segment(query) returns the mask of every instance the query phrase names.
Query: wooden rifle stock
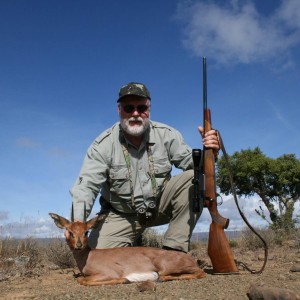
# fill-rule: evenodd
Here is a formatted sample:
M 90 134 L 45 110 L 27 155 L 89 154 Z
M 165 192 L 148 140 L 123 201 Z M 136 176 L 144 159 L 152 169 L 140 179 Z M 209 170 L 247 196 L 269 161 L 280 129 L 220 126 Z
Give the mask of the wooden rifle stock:
M 217 207 L 217 198 L 215 176 L 215 157 L 213 149 L 208 149 L 204 147 L 204 160 L 205 186 L 205 205 L 208 209 L 212 219 L 209 232 L 208 250 L 208 254 L 212 263 L 214 273 L 218 273 L 222 274 L 227 273 L 237 273 L 238 269 L 235 263 L 233 255 L 226 235 L 224 231 L 229 225 L 229 219 L 222 217 L 219 213 Z M 204 133 L 205 133 L 212 129 L 210 111 L 207 107 L 206 66 L 206 59 L 203 57 L 203 70 L 204 80 L 203 78 L 204 86 L 203 85 L 204 93 Z

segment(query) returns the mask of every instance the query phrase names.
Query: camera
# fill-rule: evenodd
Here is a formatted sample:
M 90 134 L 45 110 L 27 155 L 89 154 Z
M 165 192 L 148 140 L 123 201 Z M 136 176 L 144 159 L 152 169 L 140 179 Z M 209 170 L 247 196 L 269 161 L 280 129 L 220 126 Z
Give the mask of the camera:
M 137 214 L 139 218 L 140 223 L 145 224 L 150 221 L 154 219 L 156 217 L 157 211 L 156 202 L 152 200 L 148 200 L 150 201 L 146 201 L 144 207 L 140 207 L 137 211 Z

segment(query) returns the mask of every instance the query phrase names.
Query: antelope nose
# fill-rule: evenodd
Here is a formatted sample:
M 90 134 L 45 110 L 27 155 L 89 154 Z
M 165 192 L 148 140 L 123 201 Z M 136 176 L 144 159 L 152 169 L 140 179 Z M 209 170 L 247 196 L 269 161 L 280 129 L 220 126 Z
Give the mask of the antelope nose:
M 80 249 L 81 247 L 82 249 L 82 245 L 83 246 L 81 241 L 78 237 L 78 239 L 76 243 L 76 248 Z

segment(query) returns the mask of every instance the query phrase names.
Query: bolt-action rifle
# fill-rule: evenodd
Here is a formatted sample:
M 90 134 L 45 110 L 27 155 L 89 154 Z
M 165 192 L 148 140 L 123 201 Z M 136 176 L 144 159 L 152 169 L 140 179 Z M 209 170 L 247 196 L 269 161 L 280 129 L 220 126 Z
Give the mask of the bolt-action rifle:
M 262 267 L 258 270 L 250 269 L 247 265 L 242 262 L 235 261 L 227 238 L 224 231 L 229 226 L 229 219 L 222 217 L 217 210 L 217 198 L 215 176 L 215 159 L 214 150 L 204 147 L 203 150 L 194 148 L 192 153 L 194 165 L 194 178 L 193 180 L 194 186 L 193 211 L 201 215 L 203 207 L 207 207 L 210 213 L 212 220 L 209 231 L 208 254 L 212 263 L 214 274 L 226 274 L 238 273 L 237 263 L 253 274 L 258 274 L 262 273 L 266 265 L 268 257 L 268 245 L 261 235 L 253 228 L 245 216 L 240 207 L 238 201 L 228 156 L 225 149 L 222 139 L 217 131 L 220 146 L 228 169 L 229 180 L 234 201 L 241 217 L 249 228 L 262 242 L 264 249 L 264 261 Z M 203 101 L 204 123 L 204 134 L 212 129 L 210 111 L 207 107 L 207 89 L 206 66 L 206 59 L 204 56 L 203 61 Z
M 224 231 L 229 225 L 229 219 L 222 217 L 219 213 L 217 207 L 217 197 L 215 177 L 215 155 L 214 150 L 204 147 L 202 151 L 199 149 L 193 149 L 194 172 L 195 174 L 193 183 L 195 188 L 193 203 L 194 212 L 202 212 L 203 207 L 207 207 L 212 219 L 209 232 L 208 249 L 208 254 L 212 263 L 214 273 L 238 273 L 238 269 L 235 263 L 231 249 L 228 240 Z M 206 66 L 206 59 L 204 56 L 203 61 L 203 101 L 204 123 L 204 134 L 212 129 L 210 109 L 207 108 L 207 89 Z M 202 165 L 200 162 L 202 159 Z

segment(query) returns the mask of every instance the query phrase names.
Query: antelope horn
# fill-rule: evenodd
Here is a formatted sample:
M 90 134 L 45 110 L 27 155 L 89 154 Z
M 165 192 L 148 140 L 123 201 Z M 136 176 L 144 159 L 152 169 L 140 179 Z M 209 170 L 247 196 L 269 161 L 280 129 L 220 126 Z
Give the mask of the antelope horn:
M 74 209 L 73 204 L 72 202 L 71 215 L 71 222 L 74 222 Z
M 86 222 L 86 204 L 84 201 L 84 222 Z

